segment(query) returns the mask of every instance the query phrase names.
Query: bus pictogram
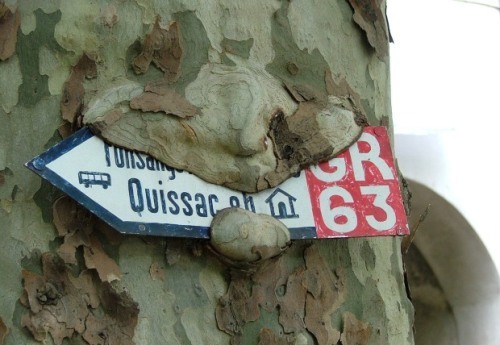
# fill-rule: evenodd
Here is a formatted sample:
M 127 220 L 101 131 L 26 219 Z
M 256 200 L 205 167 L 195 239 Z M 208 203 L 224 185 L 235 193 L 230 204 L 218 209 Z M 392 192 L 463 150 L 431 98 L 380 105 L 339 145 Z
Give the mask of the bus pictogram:
M 111 178 L 110 174 L 106 173 L 96 172 L 84 171 L 80 171 L 78 174 L 79 183 L 84 185 L 87 189 L 88 188 L 94 185 L 99 185 L 106 189 L 110 186 L 111 186 Z

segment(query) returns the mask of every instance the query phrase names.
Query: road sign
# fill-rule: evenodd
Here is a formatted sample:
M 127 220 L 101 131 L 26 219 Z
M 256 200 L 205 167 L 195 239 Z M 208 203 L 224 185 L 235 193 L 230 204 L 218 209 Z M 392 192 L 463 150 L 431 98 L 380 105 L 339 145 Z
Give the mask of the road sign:
M 292 239 L 350 237 L 408 234 L 408 227 L 387 132 L 384 127 L 366 127 L 360 139 L 336 158 L 305 170 L 275 188 L 252 194 L 230 190 L 221 186 L 208 183 L 188 172 L 172 168 L 149 156 L 105 143 L 88 129 L 84 128 L 26 164 L 27 167 L 63 191 L 120 232 L 130 234 L 202 238 L 208 238 L 211 220 L 219 209 L 230 207 L 239 207 L 258 213 L 268 214 L 282 221 L 290 230 Z

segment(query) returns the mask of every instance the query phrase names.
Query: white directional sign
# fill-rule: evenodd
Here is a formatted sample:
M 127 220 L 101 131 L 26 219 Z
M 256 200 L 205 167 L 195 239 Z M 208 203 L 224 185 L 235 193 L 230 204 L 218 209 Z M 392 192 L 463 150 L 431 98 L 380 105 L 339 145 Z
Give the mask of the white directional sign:
M 252 194 L 240 192 L 205 182 L 189 172 L 174 169 L 149 156 L 107 144 L 86 128 L 81 130 L 27 163 L 29 168 L 68 194 L 78 202 L 122 233 L 165 236 L 208 238 L 210 223 L 217 211 L 227 207 L 239 207 L 258 213 L 269 214 L 283 222 L 290 230 L 292 238 L 320 238 L 385 235 L 401 235 L 409 233 L 386 131 L 384 127 L 367 127 L 359 141 L 338 157 L 302 172 L 275 188 Z

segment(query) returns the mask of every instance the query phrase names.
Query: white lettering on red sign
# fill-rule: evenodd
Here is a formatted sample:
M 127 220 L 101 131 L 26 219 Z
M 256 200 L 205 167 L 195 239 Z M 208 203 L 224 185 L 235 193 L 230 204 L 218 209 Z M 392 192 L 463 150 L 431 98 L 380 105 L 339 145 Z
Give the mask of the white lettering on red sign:
M 367 127 L 356 143 L 332 160 L 320 164 L 306 171 L 306 175 L 316 228 L 318 238 L 346 236 L 361 236 L 381 234 L 387 232 L 402 234 L 408 231 L 405 212 L 403 207 L 397 174 L 395 170 L 388 136 L 386 130 L 381 127 Z

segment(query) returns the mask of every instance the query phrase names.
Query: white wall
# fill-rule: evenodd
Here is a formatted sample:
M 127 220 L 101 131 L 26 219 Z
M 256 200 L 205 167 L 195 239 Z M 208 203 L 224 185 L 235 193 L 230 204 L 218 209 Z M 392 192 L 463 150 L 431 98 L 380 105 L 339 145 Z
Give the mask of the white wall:
M 410 178 L 428 186 L 448 200 L 462 213 L 479 235 L 488 249 L 498 269 L 500 265 L 500 53 L 500 11 L 496 8 L 450 0 L 422 0 L 417 2 L 405 0 L 389 0 L 388 7 L 389 20 L 395 43 L 391 45 L 392 100 L 396 137 L 396 155 L 403 173 Z M 495 6 L 495 1 L 484 1 Z
M 481 1 L 489 6 L 466 3 L 454 0 L 388 0 L 388 16 L 395 43 L 391 45 L 391 81 L 396 155 L 400 168 L 405 176 L 428 187 L 448 201 L 465 217 L 466 222 L 458 222 L 450 207 L 438 203 L 434 209 L 440 215 L 434 221 L 428 220 L 432 232 L 424 231 L 415 242 L 431 265 L 454 309 L 461 344 L 479 343 L 489 345 L 500 344 L 500 329 L 494 326 L 500 324 L 500 303 L 498 277 L 487 268 L 496 266 L 497 274 L 500 268 L 500 13 L 498 0 Z M 475 236 L 466 237 L 467 222 L 473 227 L 493 261 L 478 251 L 486 251 Z M 454 231 L 437 233 L 438 229 L 450 228 Z M 418 212 L 422 212 L 426 205 L 420 201 Z M 446 223 L 438 225 L 438 220 Z

